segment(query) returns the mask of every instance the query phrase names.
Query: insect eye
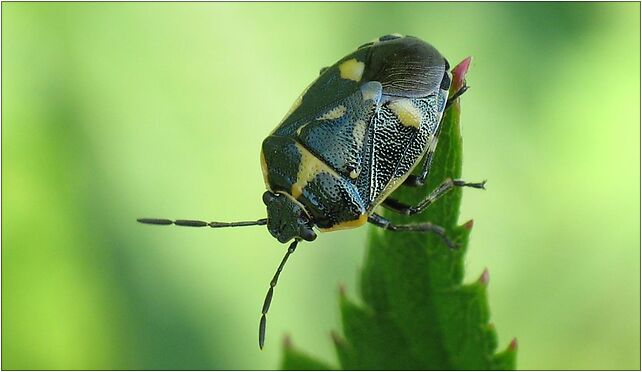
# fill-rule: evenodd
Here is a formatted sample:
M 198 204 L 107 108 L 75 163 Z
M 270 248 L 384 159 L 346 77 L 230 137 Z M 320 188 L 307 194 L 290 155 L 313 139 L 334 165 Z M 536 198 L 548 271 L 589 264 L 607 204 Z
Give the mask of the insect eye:
M 273 201 L 277 196 L 278 198 L 278 194 L 274 194 L 268 191 L 266 191 L 263 195 L 262 199 L 263 199 L 264 204 L 267 205 Z

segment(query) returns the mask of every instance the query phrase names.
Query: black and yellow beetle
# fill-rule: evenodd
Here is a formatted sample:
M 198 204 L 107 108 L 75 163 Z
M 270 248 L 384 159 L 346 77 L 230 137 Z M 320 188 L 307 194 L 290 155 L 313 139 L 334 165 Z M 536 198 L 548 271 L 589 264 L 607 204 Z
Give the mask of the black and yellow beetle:
M 448 179 L 416 206 L 407 205 L 388 197 L 400 185 L 422 186 L 429 173 L 432 155 L 438 140 L 442 115 L 454 100 L 466 90 L 465 86 L 448 99 L 451 78 L 449 63 L 434 47 L 415 37 L 396 35 L 386 35 L 363 45 L 331 66 L 321 69 L 320 75 L 300 96 L 275 130 L 262 142 L 261 165 L 267 190 L 262 197 L 267 209 L 267 218 L 251 221 L 225 223 L 190 220 L 138 219 L 142 223 L 216 228 L 258 225 L 266 225 L 270 233 L 283 244 L 292 241 L 271 282 L 263 306 L 259 329 L 259 347 L 263 348 L 265 333 L 266 317 L 279 276 L 288 258 L 301 240 L 311 241 L 316 238 L 315 228 L 324 231 L 354 228 L 369 222 L 390 231 L 416 231 L 437 233 L 450 248 L 456 247 L 447 237 L 443 228 L 430 223 L 395 225 L 373 211 L 379 205 L 406 215 L 419 213 L 452 188 L 464 186 L 483 188 L 484 184 Z M 411 171 L 421 163 L 419 175 L 412 175 Z

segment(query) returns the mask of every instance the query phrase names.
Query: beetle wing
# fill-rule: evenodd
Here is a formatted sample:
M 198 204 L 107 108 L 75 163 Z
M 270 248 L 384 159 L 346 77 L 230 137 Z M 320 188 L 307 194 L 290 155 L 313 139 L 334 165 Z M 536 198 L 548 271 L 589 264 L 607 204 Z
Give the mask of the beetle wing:
M 272 134 L 278 136 L 291 138 L 301 144 L 318 159 L 355 185 L 362 199 L 371 210 L 399 185 L 426 152 L 434 140 L 445 103 L 443 84 L 447 80 L 447 62 L 433 46 L 413 37 L 388 38 L 384 37 L 346 56 L 324 71 L 301 95 Z
M 403 99 L 422 116 L 417 126 L 409 125 L 410 121 L 400 119 L 399 110 L 395 110 L 395 101 L 384 104 L 378 114 L 373 117 L 368 132 L 363 164 L 364 171 L 357 181 L 357 186 L 363 198 L 366 202 L 368 211 L 371 211 L 393 191 L 398 187 L 420 161 L 426 152 L 435 142 L 441 116 L 441 111 L 438 105 L 439 95 L 432 95 L 422 99 Z
M 349 55 L 323 71 L 317 79 L 311 83 L 295 101 L 290 110 L 283 120 L 275 130 L 273 134 L 280 135 L 293 135 L 299 128 L 320 115 L 325 110 L 353 95 L 363 85 L 364 81 L 349 79 L 342 77 L 340 66 L 344 61 L 352 59 L 362 61 L 366 58 L 368 50 L 359 50 Z
M 434 47 L 414 37 L 405 37 L 389 41 L 379 42 L 368 48 L 369 53 L 363 78 L 367 80 L 372 80 L 381 82 L 384 94 L 390 96 L 414 98 L 425 97 L 438 91 L 446 70 L 446 61 Z
M 324 110 L 354 94 L 360 87 L 369 82 L 379 82 L 382 87 L 382 94 L 391 97 L 422 98 L 438 92 L 446 70 L 446 61 L 434 47 L 414 37 L 404 37 L 390 40 L 379 41 L 355 51 L 321 72 L 320 76 L 300 95 L 273 134 L 282 135 L 293 135 L 297 129 L 319 115 L 320 110 Z
M 318 114 L 316 118 L 298 128 L 296 132 L 297 141 L 304 145 L 309 151 L 340 174 L 349 179 L 356 179 L 361 172 L 364 150 L 364 145 L 370 123 L 380 103 L 382 87 L 379 82 L 369 82 L 364 84 L 351 95 L 329 106 Z

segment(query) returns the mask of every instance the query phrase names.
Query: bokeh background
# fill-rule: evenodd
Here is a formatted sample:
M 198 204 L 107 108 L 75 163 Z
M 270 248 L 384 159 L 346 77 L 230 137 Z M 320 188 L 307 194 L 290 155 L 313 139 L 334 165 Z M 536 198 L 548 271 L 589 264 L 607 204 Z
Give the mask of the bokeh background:
M 341 328 L 336 299 L 339 282 L 356 297 L 357 274 L 364 252 L 366 228 L 326 234 L 295 252 L 279 284 L 269 318 L 267 349 L 257 350 L 257 328 L 263 296 L 284 250 L 262 227 L 214 231 L 137 225 L 135 218 L 145 216 L 223 220 L 251 219 L 266 216 L 260 196 L 264 189 L 258 158 L 261 142 L 319 70 L 370 39 L 396 32 L 418 36 L 434 45 L 454 64 L 470 54 L 475 58 L 468 78 L 471 88 L 462 101 L 465 147 L 464 176 L 470 180 L 489 179 L 487 192 L 465 191 L 461 220 L 476 219 L 466 266 L 468 281 L 490 268 L 490 306 L 502 348 L 515 336 L 519 342 L 518 368 L 527 369 L 640 369 L 640 32 L 639 3 L 554 4 L 390 3 L 187 3 L 2 3 L 2 369 L 273 369 L 279 366 L 283 336 L 289 334 L 295 345 L 329 362 L 337 362 L 328 333 Z

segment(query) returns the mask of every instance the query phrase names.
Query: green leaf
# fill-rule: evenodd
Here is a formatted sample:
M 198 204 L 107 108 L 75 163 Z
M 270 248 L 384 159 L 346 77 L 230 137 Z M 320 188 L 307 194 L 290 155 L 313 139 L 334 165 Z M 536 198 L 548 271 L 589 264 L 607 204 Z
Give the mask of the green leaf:
M 395 223 L 431 222 L 445 228 L 449 237 L 460 245 L 456 250 L 449 249 L 435 234 L 426 233 L 390 232 L 377 228 L 371 228 L 364 267 L 361 273 L 361 292 L 364 304 L 358 305 L 342 294 L 340 300 L 344 337 L 333 336 L 341 369 L 360 370 L 462 370 L 515 369 L 516 340 L 503 352 L 496 354 L 497 336 L 494 327 L 489 321 L 489 311 L 487 299 L 488 271 L 484 271 L 476 282 L 463 285 L 464 257 L 473 223 L 469 221 L 461 226 L 457 225 L 462 192 L 460 188 L 456 188 L 433 204 L 423 213 L 410 217 L 384 211 L 384 216 Z M 460 178 L 462 166 L 462 140 L 460 130 L 460 106 L 458 100 L 448 110 L 442 122 L 442 128 L 427 184 L 419 188 L 400 187 L 392 196 L 396 199 L 414 206 L 447 178 Z M 451 95 L 461 87 L 470 62 L 470 57 L 454 68 Z M 285 359 L 293 358 L 291 349 L 286 349 Z M 298 364 L 298 368 L 305 369 L 303 364 Z
M 288 337 L 286 338 L 284 344 L 284 348 L 285 350 L 283 359 L 281 364 L 283 370 L 332 370 L 334 369 L 318 361 L 293 347 Z

